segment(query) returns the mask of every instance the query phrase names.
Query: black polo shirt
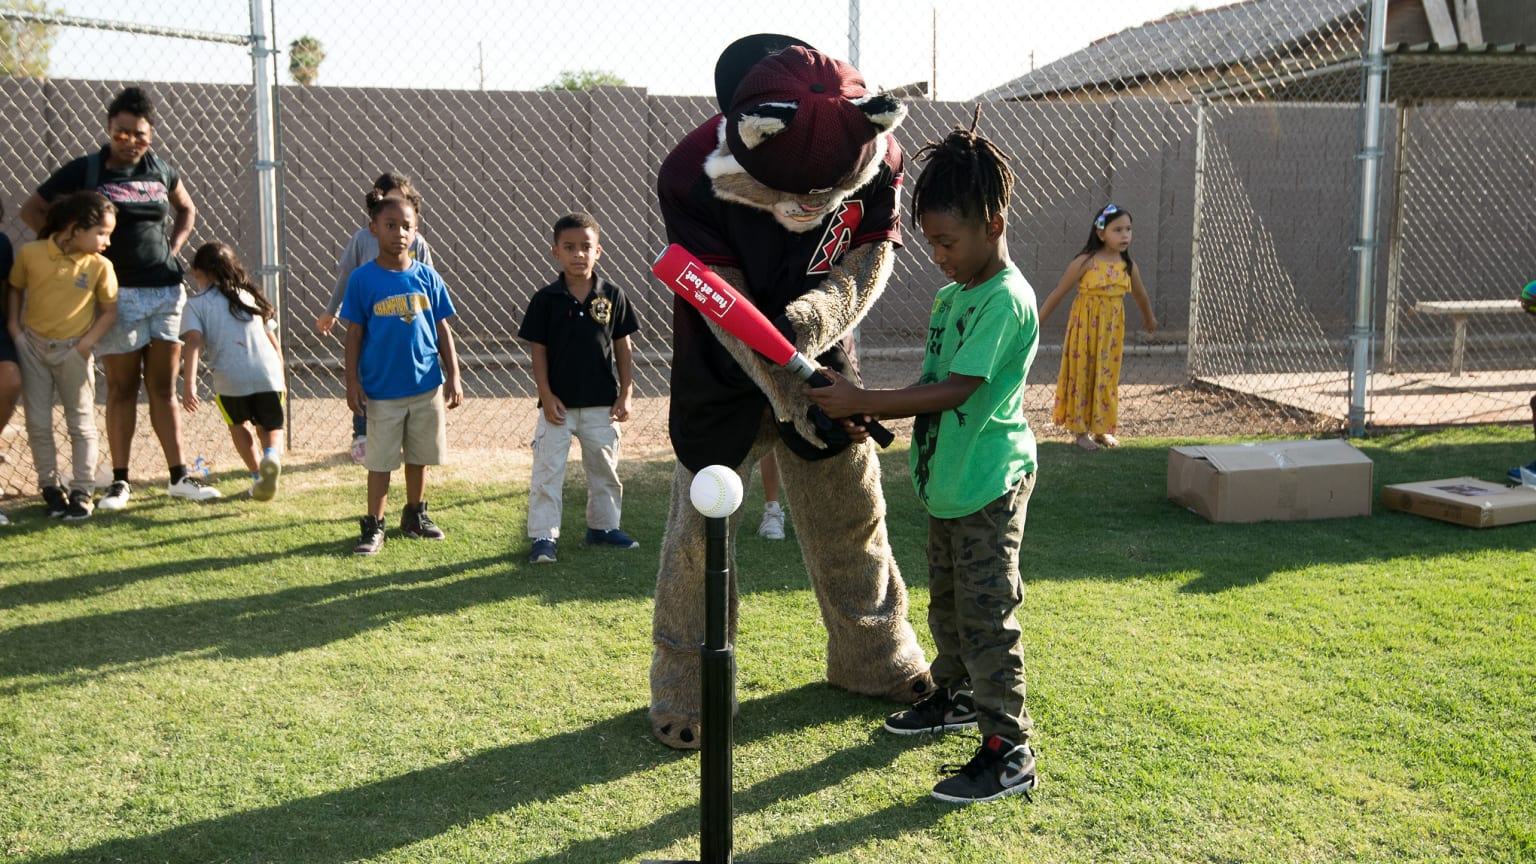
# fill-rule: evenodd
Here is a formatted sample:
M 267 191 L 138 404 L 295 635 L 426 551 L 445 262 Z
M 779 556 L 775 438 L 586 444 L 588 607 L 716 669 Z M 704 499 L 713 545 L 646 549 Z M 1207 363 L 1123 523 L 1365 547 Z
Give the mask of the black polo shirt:
M 562 273 L 557 280 L 541 289 L 532 297 L 518 333 L 519 338 L 546 346 L 551 391 L 569 408 L 612 406 L 618 399 L 618 380 L 612 342 L 637 332 L 638 326 L 632 307 L 619 287 L 596 276 L 594 287 L 584 301 L 580 301 L 569 291 Z
M 684 138 L 665 159 L 658 176 L 660 207 L 669 240 L 689 250 L 709 266 L 737 268 L 745 275 L 745 296 L 794 341 L 793 332 L 783 314 L 789 302 L 817 288 L 850 248 L 881 242 L 901 243 L 899 199 L 904 156 L 893 137 L 887 136 L 886 158 L 871 181 L 853 193 L 812 230 L 801 233 L 788 232 L 766 211 L 718 199 L 704 168 L 706 158 L 716 149 L 721 118 L 717 115 Z M 768 406 L 767 399 L 710 331 L 702 316 L 685 299 L 674 298 L 669 432 L 676 456 L 694 472 L 710 464 L 737 466 L 747 457 Z M 851 337 L 815 360 L 857 382 Z

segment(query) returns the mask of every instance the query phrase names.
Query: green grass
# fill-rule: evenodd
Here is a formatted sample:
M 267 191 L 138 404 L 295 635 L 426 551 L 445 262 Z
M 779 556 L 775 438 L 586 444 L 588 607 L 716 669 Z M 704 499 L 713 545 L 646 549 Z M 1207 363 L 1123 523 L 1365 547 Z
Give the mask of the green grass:
M 430 487 L 434 513 L 451 535 L 443 545 L 391 541 L 370 561 L 348 555 L 364 493 L 358 469 L 323 465 L 289 472 L 284 496 L 269 506 L 236 500 L 198 508 L 149 493 L 125 512 L 74 526 L 47 523 L 36 505 L 12 510 L 0 587 L 0 857 L 13 862 L 599 862 L 698 856 L 697 758 L 655 744 L 646 719 L 650 600 L 671 465 L 628 464 L 625 527 L 646 545 L 634 553 L 580 546 L 583 496 L 573 469 L 559 565 L 523 564 L 525 476 Z M 964 761 L 976 743 L 967 737 L 899 739 L 876 731 L 888 704 L 830 689 L 820 679 L 824 638 L 795 546 L 752 537 L 760 505 L 749 499 L 739 540 L 742 593 L 734 848 L 743 860 L 799 862 L 1536 861 L 1536 524 L 1479 531 L 1380 510 L 1372 518 L 1240 526 L 1209 524 L 1163 500 L 1167 441 L 1138 441 L 1100 455 L 1048 443 L 1026 530 L 1026 649 L 1043 784 L 1035 797 L 957 809 L 926 798 L 942 763 Z M 1531 456 L 1529 432 L 1485 429 L 1366 440 L 1379 484 L 1469 474 L 1494 479 Z M 927 645 L 923 515 L 906 478 L 904 451 L 885 458 L 892 540 L 912 593 L 911 618 Z

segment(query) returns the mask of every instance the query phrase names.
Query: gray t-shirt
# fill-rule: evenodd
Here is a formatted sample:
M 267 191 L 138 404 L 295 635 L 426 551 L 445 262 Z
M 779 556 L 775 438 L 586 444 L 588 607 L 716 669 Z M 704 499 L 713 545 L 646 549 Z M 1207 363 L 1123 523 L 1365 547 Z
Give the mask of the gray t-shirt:
M 333 318 L 339 314 L 349 279 L 353 271 L 365 263 L 377 259 L 380 251 L 377 240 L 365 226 L 354 234 L 340 257 L 337 267 L 337 280 L 325 312 Z M 413 239 L 407 253 L 411 258 L 429 266 L 433 266 L 430 248 L 424 237 L 418 233 Z
M 231 312 L 228 300 L 216 287 L 210 286 L 188 298 L 182 317 L 181 332 L 200 331 L 203 337 L 203 359 L 212 372 L 213 391 L 220 396 L 246 396 L 263 392 L 283 392 L 285 388 L 282 360 L 268 335 L 269 325 L 258 316 L 238 317 Z M 249 295 L 242 291 L 243 298 L 250 305 Z M 269 326 L 275 328 L 275 320 Z

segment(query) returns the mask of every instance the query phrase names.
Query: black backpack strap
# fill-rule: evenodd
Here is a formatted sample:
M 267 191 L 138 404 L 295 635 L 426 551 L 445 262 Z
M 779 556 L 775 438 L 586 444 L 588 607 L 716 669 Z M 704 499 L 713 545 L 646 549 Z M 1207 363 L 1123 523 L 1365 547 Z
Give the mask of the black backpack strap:
M 103 164 L 102 152 L 98 150 L 88 155 L 86 159 L 86 170 L 84 190 L 92 191 L 96 190 Z

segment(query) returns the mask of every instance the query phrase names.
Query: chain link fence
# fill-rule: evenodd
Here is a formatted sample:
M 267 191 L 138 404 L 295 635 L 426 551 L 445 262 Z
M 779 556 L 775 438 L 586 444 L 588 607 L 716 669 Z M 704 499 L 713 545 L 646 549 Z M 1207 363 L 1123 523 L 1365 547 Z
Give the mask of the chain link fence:
M 626 430 L 629 454 L 665 454 L 671 298 L 647 273 L 665 238 L 655 207 L 655 172 L 672 145 L 715 113 L 711 69 L 723 45 L 748 32 L 788 32 L 857 64 L 873 87 L 902 92 L 912 111 L 896 136 L 909 155 L 985 105 L 980 128 L 1012 156 L 1020 178 L 1011 215 L 1010 252 L 1043 300 L 1084 243 L 1097 210 L 1111 200 L 1135 215 L 1134 257 L 1144 274 L 1160 329 L 1143 334 L 1130 310 L 1120 397 L 1122 435 L 1302 434 L 1342 429 L 1346 412 L 1365 4 L 1348 0 L 1257 0 L 1180 13 L 1129 0 L 1105 0 L 1091 16 L 1056 2 L 1004 4 L 984 29 L 961 2 L 798 0 L 764 4 L 681 1 L 666 8 L 597 1 L 578 29 L 540 3 L 306 4 L 278 0 L 270 11 L 278 48 L 282 250 L 281 330 L 290 382 L 290 446 L 341 458 L 352 434 L 343 388 L 341 329 L 319 334 L 345 241 L 366 222 L 362 197 L 375 176 L 390 169 L 412 176 L 425 200 L 420 225 L 455 301 L 467 403 L 449 417 L 450 442 L 462 453 L 524 449 L 537 415 L 526 347 L 515 335 L 529 297 L 558 273 L 549 255 L 551 223 L 565 211 L 588 210 L 603 225 L 601 273 L 629 292 L 642 325 L 635 342 L 637 406 Z M 45 70 L 8 63 L 0 103 L 12 123 L 0 164 L 6 233 L 17 243 L 30 238 L 15 211 L 55 166 L 101 145 L 106 101 L 125 83 L 144 83 L 159 104 L 156 151 L 180 170 L 199 209 L 190 249 L 211 238 L 231 243 L 249 265 L 259 260 L 250 48 L 130 30 L 171 25 L 241 39 L 251 28 L 248 5 L 227 0 L 153 0 L 130 7 L 81 0 L 66 23 L 52 23 Z M 1381 373 L 1447 378 L 1456 333 L 1463 379 L 1498 381 L 1504 395 L 1535 389 L 1529 320 L 1513 315 L 1437 315 L 1424 301 L 1512 298 L 1536 270 L 1532 252 L 1514 236 L 1530 203 L 1529 113 L 1498 90 L 1479 103 L 1391 105 L 1388 128 L 1409 129 L 1407 154 L 1388 152 L 1384 205 L 1395 231 L 1380 258 L 1394 282 L 1377 303 Z M 858 332 L 866 380 L 895 387 L 915 379 L 932 293 L 941 280 L 916 232 L 909 232 L 888 291 Z M 1026 399 L 1030 419 L 1044 438 L 1068 435 L 1049 421 L 1067 314 L 1048 320 Z M 1426 415 L 1390 421 L 1373 395 L 1378 425 L 1522 419 L 1474 413 L 1458 391 L 1438 390 Z M 184 417 L 189 454 L 236 467 L 216 414 Z M 18 417 L 8 429 L 0 481 L 13 490 L 34 486 Z M 14 55 L 42 4 L 0 0 Z M 146 418 L 141 418 L 134 474 L 154 477 L 164 470 Z M 1413 42 L 1415 21 L 1395 20 L 1388 41 Z

